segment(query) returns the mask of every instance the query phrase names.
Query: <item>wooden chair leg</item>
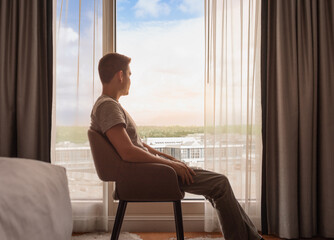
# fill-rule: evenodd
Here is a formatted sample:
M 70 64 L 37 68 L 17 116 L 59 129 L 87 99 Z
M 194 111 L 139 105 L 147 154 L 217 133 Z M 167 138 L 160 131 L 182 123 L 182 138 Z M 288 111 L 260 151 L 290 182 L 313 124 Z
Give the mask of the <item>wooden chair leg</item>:
M 184 240 L 184 236 L 183 223 L 182 216 L 181 201 L 179 200 L 173 202 L 174 208 L 174 213 L 176 228 L 177 236 L 177 240 Z
M 111 240 L 118 240 L 122 224 L 126 209 L 127 203 L 127 201 L 124 201 L 120 200 L 119 203 L 116 215 L 116 219 L 115 220 L 111 237 Z

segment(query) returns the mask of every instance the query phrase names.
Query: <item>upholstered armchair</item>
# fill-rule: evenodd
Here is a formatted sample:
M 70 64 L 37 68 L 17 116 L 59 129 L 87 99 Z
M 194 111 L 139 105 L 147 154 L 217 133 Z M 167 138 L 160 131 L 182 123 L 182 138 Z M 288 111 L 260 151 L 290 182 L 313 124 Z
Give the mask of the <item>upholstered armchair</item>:
M 97 173 L 100 179 L 107 182 L 112 181 L 116 182 L 116 187 L 113 193 L 114 199 L 119 201 L 117 213 L 112 233 L 111 240 L 117 240 L 119 236 L 126 208 L 128 202 L 173 202 L 177 237 L 178 240 L 184 240 L 183 228 L 181 204 L 181 200 L 184 196 L 184 192 L 181 191 L 178 184 L 178 178 L 175 170 L 171 167 L 163 164 L 153 163 L 133 163 L 122 160 L 118 153 L 107 138 L 94 130 L 90 129 L 88 132 L 88 136 Z

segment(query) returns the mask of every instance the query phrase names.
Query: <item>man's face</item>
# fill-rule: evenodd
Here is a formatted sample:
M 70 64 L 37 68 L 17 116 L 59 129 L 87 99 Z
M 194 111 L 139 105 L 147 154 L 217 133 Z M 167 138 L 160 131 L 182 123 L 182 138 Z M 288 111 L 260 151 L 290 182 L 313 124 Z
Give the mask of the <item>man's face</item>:
M 129 90 L 131 83 L 130 77 L 131 75 L 131 71 L 129 65 L 128 66 L 125 72 L 123 72 L 123 87 L 122 89 L 123 95 L 127 95 L 129 94 Z

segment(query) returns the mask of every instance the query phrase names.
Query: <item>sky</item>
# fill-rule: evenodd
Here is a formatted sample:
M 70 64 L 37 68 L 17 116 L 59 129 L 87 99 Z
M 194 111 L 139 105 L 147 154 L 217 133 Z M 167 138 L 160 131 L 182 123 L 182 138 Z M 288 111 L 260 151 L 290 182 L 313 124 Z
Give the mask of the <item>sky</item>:
M 120 98 L 120 102 L 135 120 L 138 125 L 203 125 L 204 117 L 204 0 L 117 0 L 116 51 L 132 58 L 130 66 L 132 72 L 130 94 Z M 102 0 L 95 0 L 95 17 L 94 13 L 94 1 L 81 1 L 80 46 L 78 50 L 79 28 L 79 0 L 69 2 L 66 15 L 66 0 L 63 1 L 62 12 L 61 10 L 61 0 L 57 1 L 57 47 L 56 108 L 57 125 L 90 125 L 90 111 L 95 100 L 101 93 L 101 86 L 98 75 L 97 68 L 98 61 L 102 56 Z M 93 45 L 94 27 L 95 25 L 95 49 Z M 79 53 L 79 71 L 78 70 L 78 51 Z M 79 84 L 76 80 L 79 73 Z M 60 11 L 62 15 L 60 20 Z

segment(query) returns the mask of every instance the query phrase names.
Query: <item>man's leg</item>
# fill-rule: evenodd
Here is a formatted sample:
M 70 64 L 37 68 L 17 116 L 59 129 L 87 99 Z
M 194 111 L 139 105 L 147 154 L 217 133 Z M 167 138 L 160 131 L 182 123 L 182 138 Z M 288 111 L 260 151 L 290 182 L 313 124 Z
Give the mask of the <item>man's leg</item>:
M 222 231 L 226 240 L 257 240 L 262 238 L 257 232 L 255 227 L 236 199 L 229 182 L 226 176 L 214 172 L 201 169 L 193 169 L 197 173 L 193 177 L 194 183 L 189 185 L 183 184 L 181 179 L 179 179 L 180 188 L 186 192 L 194 194 L 202 195 L 211 202 L 211 203 L 216 210 L 221 225 Z

